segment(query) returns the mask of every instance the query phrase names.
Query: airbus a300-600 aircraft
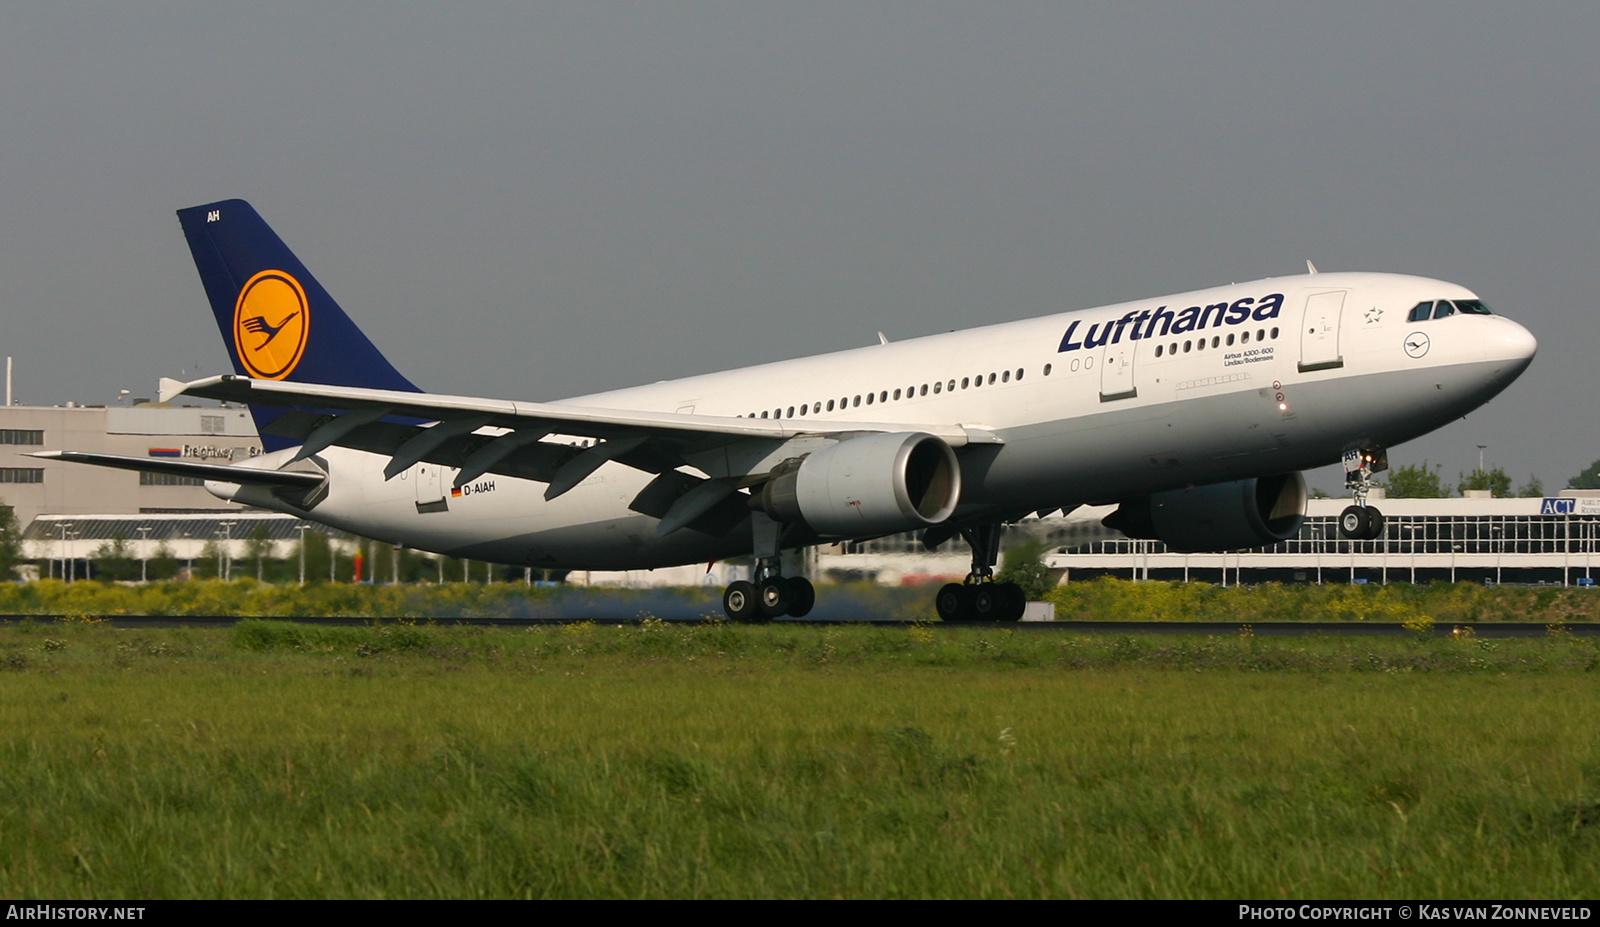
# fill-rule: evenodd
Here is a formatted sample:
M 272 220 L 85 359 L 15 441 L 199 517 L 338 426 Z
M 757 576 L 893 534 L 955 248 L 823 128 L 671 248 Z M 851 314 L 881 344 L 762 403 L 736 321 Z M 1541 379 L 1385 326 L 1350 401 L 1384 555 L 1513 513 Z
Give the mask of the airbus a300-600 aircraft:
M 528 402 L 424 393 L 386 360 L 248 203 L 232 199 L 177 213 L 237 373 L 185 383 L 163 379 L 162 399 L 187 395 L 248 404 L 266 453 L 234 466 L 50 451 L 81 462 L 203 477 L 210 492 L 224 499 L 300 516 L 371 538 L 459 557 L 551 569 L 634 570 L 754 555 L 752 582 L 733 582 L 723 593 L 726 614 L 740 621 L 804 615 L 815 600 L 806 578 L 781 574 L 784 549 L 919 530 L 929 547 L 959 535 L 972 547 L 971 574 L 937 592 L 937 611 L 945 619 L 1016 620 L 1025 604 L 1017 586 L 992 581 L 1002 527 L 1028 514 L 1117 503 L 1108 525 L 1184 552 L 1264 546 L 1295 535 L 1305 515 L 1304 470 L 1342 460 L 1355 501 L 1340 519 L 1346 537 L 1377 537 L 1384 519 L 1365 499 L 1373 474 L 1386 466 L 1386 449 L 1471 412 L 1509 386 L 1535 356 L 1536 339 L 1459 285 L 1419 277 L 1371 273 L 1318 273 L 1257 281 L 866 347 L 556 401 Z

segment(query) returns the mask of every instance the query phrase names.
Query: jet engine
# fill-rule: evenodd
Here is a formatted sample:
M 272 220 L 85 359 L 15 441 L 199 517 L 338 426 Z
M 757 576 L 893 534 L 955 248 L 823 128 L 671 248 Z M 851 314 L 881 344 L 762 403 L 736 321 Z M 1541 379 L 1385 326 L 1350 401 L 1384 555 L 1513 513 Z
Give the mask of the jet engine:
M 925 433 L 891 433 L 854 437 L 779 466 L 777 474 L 752 498 L 751 506 L 782 522 L 802 522 L 821 536 L 851 537 L 888 534 L 921 528 L 944 521 L 956 509 L 960 488 L 959 464 L 951 447 L 938 437 Z
M 1219 551 L 1266 546 L 1295 536 L 1304 520 L 1307 498 L 1306 484 L 1300 472 L 1162 492 L 1124 502 L 1102 523 L 1133 538 L 1160 540 L 1176 552 Z

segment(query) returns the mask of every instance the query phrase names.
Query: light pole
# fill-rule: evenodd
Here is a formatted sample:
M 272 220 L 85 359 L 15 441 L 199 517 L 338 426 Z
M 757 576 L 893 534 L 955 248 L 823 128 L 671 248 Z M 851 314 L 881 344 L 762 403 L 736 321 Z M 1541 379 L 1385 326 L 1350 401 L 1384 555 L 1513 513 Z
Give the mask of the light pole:
M 299 584 L 303 587 L 306 581 L 306 567 L 305 532 L 310 528 L 309 524 L 302 522 L 296 526 L 300 536 L 299 547 Z
M 220 522 L 220 530 L 223 535 L 223 543 L 218 553 L 218 577 L 225 581 L 230 578 L 231 570 L 231 528 L 238 522 L 232 521 Z M 224 573 L 224 566 L 225 561 L 227 565 Z
M 62 577 L 66 582 L 72 582 L 72 565 L 67 544 L 68 531 L 73 527 L 73 523 L 64 523 L 59 524 L 63 562 Z
M 1481 444 L 1475 445 L 1479 451 L 1479 459 L 1477 472 L 1481 475 L 1484 471 L 1484 455 L 1487 445 Z
M 141 583 L 147 583 L 148 539 L 148 534 L 152 530 L 150 526 L 143 526 L 136 529 L 140 535 L 141 559 Z

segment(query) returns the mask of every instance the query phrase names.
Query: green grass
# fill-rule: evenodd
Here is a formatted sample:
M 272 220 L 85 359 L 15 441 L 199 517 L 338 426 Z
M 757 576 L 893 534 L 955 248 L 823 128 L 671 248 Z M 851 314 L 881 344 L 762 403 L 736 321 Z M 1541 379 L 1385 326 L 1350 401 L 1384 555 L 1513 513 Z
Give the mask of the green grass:
M 123 631 L 80 622 L 0 628 L 0 895 L 38 897 L 949 897 L 1566 898 L 1592 895 L 1600 882 L 1599 646 L 1567 635 L 1527 641 L 1093 638 L 987 630 L 698 626 L 573 626 L 515 631 L 400 624 L 344 628 L 248 621 L 224 630 Z
M 0 615 L 105 615 L 413 618 L 553 618 L 565 620 L 631 618 L 643 611 L 684 620 L 721 613 L 719 590 L 702 588 L 635 590 L 572 587 L 540 588 L 517 583 L 374 585 L 315 583 L 306 587 L 266 584 L 244 579 L 224 583 L 213 580 L 125 585 L 50 580 L 0 584 Z M 1600 592 L 1591 589 L 1488 587 L 1469 584 L 1269 585 L 1222 587 L 1202 583 L 1130 582 L 1109 577 L 1058 585 L 1047 594 L 1060 620 L 1401 622 L 1428 619 L 1444 624 L 1486 621 L 1585 622 L 1600 619 Z M 814 618 L 934 620 L 933 587 L 889 587 L 858 583 L 822 587 Z

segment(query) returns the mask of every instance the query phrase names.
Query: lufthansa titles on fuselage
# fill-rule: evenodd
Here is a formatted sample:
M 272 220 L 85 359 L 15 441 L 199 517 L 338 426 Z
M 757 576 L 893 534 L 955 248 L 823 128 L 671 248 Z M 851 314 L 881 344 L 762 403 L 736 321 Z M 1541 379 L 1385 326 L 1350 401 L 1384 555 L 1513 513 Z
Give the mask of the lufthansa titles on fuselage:
M 1120 342 L 1125 333 L 1130 341 L 1178 334 L 1226 325 L 1237 325 L 1252 321 L 1264 321 L 1278 317 L 1284 302 L 1284 294 L 1273 293 L 1260 298 L 1246 297 L 1231 303 L 1221 302 L 1205 306 L 1193 306 L 1180 310 L 1171 310 L 1165 305 L 1154 309 L 1130 310 L 1119 318 L 1089 324 L 1079 338 L 1079 330 L 1084 320 L 1074 320 L 1067 329 L 1058 349 L 1058 353 L 1094 348 Z

